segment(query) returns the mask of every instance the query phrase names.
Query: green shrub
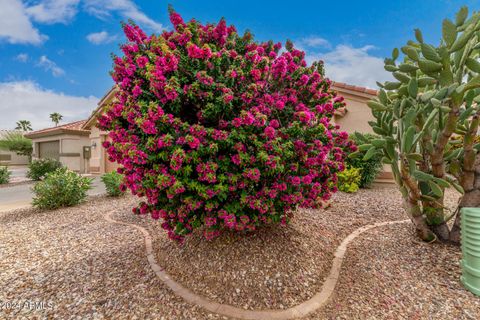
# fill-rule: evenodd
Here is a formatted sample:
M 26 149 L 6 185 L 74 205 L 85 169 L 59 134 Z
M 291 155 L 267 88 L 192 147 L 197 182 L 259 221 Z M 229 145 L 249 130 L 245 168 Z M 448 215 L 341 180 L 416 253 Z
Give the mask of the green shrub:
M 55 159 L 38 159 L 32 161 L 29 165 L 29 169 L 27 173 L 27 177 L 33 180 L 38 181 L 44 178 L 48 173 L 53 172 L 62 166 L 61 162 Z
M 101 176 L 101 180 L 105 185 L 107 193 L 108 196 L 117 197 L 121 195 L 123 195 L 125 190 L 122 190 L 121 187 L 123 180 L 123 175 L 120 174 L 115 171 L 112 171 Z
M 8 169 L 8 167 L 0 167 L 0 184 L 5 184 L 9 182 L 10 177 L 11 173 Z
M 0 140 L 0 150 L 5 150 L 14 152 L 18 155 L 27 156 L 30 158 L 32 154 L 33 148 L 32 144 L 32 140 L 27 138 L 23 136 L 23 133 L 19 132 L 9 132 L 4 136 L 3 140 Z
M 361 176 L 360 169 L 353 167 L 347 167 L 344 171 L 337 174 L 338 178 L 338 189 L 341 191 L 349 193 L 354 193 L 358 191 L 360 182 L 361 180 Z
M 33 206 L 43 209 L 54 209 L 62 207 L 74 206 L 84 201 L 87 196 L 87 192 L 91 187 L 93 179 L 92 178 L 84 177 L 66 168 L 62 167 L 52 172 L 47 174 L 43 180 L 35 184 L 32 189 L 35 195 L 33 199 Z
M 379 153 L 375 153 L 372 157 L 367 160 L 364 160 L 364 156 L 368 150 L 363 151 L 359 151 L 359 154 L 355 157 L 347 159 L 347 163 L 350 167 L 354 167 L 360 169 L 361 178 L 359 185 L 360 188 L 369 188 L 383 168 L 382 160 L 381 162 L 382 157 Z M 354 141 L 357 146 L 371 144 L 373 140 L 379 139 L 379 136 L 372 134 L 367 133 L 363 134 L 356 132 L 350 135 L 350 139 Z

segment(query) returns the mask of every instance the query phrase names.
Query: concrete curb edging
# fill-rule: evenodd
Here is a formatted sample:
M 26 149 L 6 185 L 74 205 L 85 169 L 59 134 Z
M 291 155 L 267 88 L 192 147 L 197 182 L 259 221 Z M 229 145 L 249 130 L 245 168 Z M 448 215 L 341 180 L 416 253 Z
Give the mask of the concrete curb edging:
M 409 222 L 411 220 L 402 220 L 383 222 L 368 225 L 358 228 L 347 236 L 336 249 L 332 265 L 330 272 L 322 286 L 321 291 L 308 300 L 300 304 L 290 308 L 282 310 L 248 310 L 224 304 L 217 303 L 197 294 L 173 280 L 158 264 L 155 259 L 153 252 L 152 239 L 148 231 L 144 228 L 137 225 L 115 220 L 110 216 L 116 211 L 111 211 L 105 214 L 104 219 L 108 222 L 132 227 L 138 230 L 144 235 L 146 255 L 151 268 L 160 280 L 165 284 L 177 295 L 181 297 L 187 302 L 201 307 L 211 312 L 233 318 L 251 320 L 284 320 L 304 317 L 309 314 L 324 306 L 332 295 L 339 277 L 343 260 L 348 244 L 361 234 L 371 229 L 383 226 Z

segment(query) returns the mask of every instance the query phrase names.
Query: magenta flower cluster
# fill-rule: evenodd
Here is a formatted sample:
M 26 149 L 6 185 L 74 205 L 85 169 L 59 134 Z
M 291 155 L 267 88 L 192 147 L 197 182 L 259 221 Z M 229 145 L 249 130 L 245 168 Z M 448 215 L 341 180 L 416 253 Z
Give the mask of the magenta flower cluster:
M 336 173 L 343 170 L 345 154 L 355 149 L 347 135 L 330 122 L 334 111 L 344 105 L 343 98 L 336 96 L 324 74 L 322 62 L 307 66 L 303 52 L 295 49 L 289 41 L 282 52 L 280 43 L 266 42 L 258 44 L 248 32 L 241 37 L 233 26 L 227 26 L 223 19 L 217 24 L 203 25 L 196 21 L 184 22 L 181 16 L 171 10 L 170 17 L 174 29 L 158 35 L 147 36 L 138 26 L 126 24 L 123 29 L 129 41 L 122 46 L 123 57 L 114 57 L 113 78 L 117 85 L 116 97 L 99 118 L 99 128 L 109 132 L 109 139 L 104 144 L 111 160 L 121 164 L 120 172 L 125 176 L 124 184 L 132 193 L 145 199 L 133 212 L 150 215 L 155 219 L 162 219 L 162 226 L 173 240 L 181 240 L 196 228 L 202 227 L 207 238 L 213 238 L 224 228 L 240 231 L 253 230 L 265 224 L 287 224 L 298 207 L 316 208 L 336 190 Z

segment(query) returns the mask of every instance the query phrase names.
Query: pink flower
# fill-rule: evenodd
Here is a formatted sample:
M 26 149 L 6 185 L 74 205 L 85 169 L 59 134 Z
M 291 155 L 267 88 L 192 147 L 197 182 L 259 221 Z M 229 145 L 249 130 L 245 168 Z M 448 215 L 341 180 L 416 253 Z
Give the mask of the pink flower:
M 264 132 L 266 136 L 270 139 L 274 139 L 276 134 L 276 132 L 274 128 L 270 126 L 269 126 L 265 128 Z

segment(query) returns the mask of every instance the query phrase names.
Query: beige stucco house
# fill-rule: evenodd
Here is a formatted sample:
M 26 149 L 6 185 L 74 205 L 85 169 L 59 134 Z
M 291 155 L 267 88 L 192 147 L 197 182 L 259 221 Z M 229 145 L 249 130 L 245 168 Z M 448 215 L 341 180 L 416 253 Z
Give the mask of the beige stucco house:
M 108 160 L 108 155 L 102 145 L 108 138 L 108 133 L 97 128 L 96 125 L 97 118 L 99 114 L 105 106 L 111 103 L 115 95 L 115 86 L 98 102 L 98 107 L 85 122 L 82 128 L 90 132 L 91 157 L 89 163 L 89 172 L 101 174 L 115 170 L 118 168 L 118 164 Z
M 84 152 L 84 147 L 89 148 L 90 144 L 89 131 L 82 128 L 86 120 L 79 121 L 27 133 L 25 137 L 32 139 L 33 143 L 33 151 L 32 158 L 51 158 L 56 159 L 72 170 L 82 173 L 88 172 L 88 160 Z
M 109 161 L 105 150 L 102 145 L 108 138 L 108 133 L 100 130 L 96 127 L 97 118 L 105 106 L 111 103 L 115 95 L 115 86 L 99 101 L 97 108 L 88 119 L 55 127 L 32 132 L 26 135 L 34 141 L 34 158 L 55 157 L 70 168 L 82 173 L 102 174 L 116 169 L 118 165 Z M 343 110 L 336 111 L 333 121 L 340 125 L 341 129 L 351 133 L 356 131 L 364 133 L 371 133 L 372 131 L 368 123 L 374 119 L 366 102 L 376 96 L 377 91 L 363 87 L 349 85 L 344 83 L 335 82 L 332 88 L 345 98 L 346 106 Z M 391 179 L 391 174 L 386 167 L 384 172 L 379 179 Z M 84 152 L 85 148 L 89 152 Z
M 376 90 L 358 86 L 349 85 L 345 83 L 335 82 L 333 85 L 333 89 L 341 96 L 345 97 L 346 109 L 336 113 L 334 117 L 334 122 L 340 125 L 341 129 L 349 133 L 352 133 L 356 131 L 362 133 L 374 133 L 368 122 L 375 120 L 367 103 L 370 100 L 374 98 L 377 94 Z M 394 181 L 390 166 L 384 164 L 383 170 L 377 178 L 377 182 L 393 183 Z

